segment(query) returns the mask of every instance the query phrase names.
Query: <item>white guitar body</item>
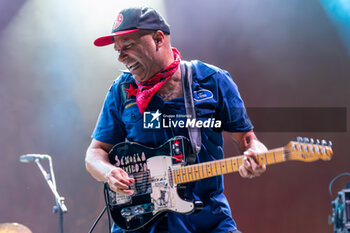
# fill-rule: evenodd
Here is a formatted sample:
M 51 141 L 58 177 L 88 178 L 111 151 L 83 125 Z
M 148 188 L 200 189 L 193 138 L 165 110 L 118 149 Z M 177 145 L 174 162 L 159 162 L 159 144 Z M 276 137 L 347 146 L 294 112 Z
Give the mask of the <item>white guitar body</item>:
M 155 156 L 147 160 L 147 166 L 150 172 L 152 192 L 150 193 L 152 203 L 154 204 L 154 214 L 160 211 L 166 210 L 186 214 L 190 213 L 194 210 L 194 206 L 193 202 L 186 201 L 180 198 L 177 191 L 177 184 L 174 184 L 171 173 L 173 169 L 182 165 L 176 165 L 172 168 L 172 158 L 168 156 Z

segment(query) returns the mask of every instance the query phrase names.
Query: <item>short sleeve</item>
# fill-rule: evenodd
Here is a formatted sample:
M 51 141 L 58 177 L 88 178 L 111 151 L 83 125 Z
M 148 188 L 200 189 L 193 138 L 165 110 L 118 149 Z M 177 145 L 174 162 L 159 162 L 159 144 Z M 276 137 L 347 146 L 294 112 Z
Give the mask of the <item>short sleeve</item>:
M 91 137 L 99 141 L 111 144 L 115 144 L 119 142 L 125 141 L 125 129 L 124 125 L 121 120 L 120 104 L 118 104 L 120 101 L 120 96 L 118 90 L 118 83 L 114 82 L 106 96 L 102 109 L 100 113 L 94 130 Z
M 250 130 L 254 127 L 253 126 L 249 118 L 245 108 L 244 103 L 239 93 L 237 86 L 233 81 L 231 77 L 227 71 L 220 70 L 215 74 L 217 78 L 219 105 L 218 114 L 222 122 L 222 130 L 230 132 L 242 132 Z

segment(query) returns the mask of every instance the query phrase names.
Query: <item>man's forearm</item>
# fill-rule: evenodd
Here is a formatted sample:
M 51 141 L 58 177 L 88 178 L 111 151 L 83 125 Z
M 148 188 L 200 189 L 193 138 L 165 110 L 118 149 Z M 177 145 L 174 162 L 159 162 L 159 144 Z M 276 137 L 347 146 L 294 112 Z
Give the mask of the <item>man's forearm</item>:
M 108 153 L 102 149 L 100 148 L 89 148 L 87 151 L 85 161 L 86 168 L 89 173 L 97 180 L 102 182 L 106 182 L 107 180 L 107 175 L 114 167 L 113 165 L 109 163 L 108 157 Z

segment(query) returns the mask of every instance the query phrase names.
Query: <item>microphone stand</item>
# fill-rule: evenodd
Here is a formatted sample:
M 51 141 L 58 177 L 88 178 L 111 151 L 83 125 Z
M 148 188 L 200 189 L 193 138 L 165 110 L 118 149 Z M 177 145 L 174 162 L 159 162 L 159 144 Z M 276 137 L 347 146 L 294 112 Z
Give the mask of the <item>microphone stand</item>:
M 66 206 L 64 203 L 64 197 L 61 197 L 57 191 L 56 183 L 53 169 L 51 157 L 48 157 L 49 161 L 50 171 L 51 175 L 46 172 L 40 162 L 40 159 L 38 158 L 35 159 L 35 163 L 37 164 L 53 194 L 55 196 L 56 204 L 53 208 L 53 213 L 58 213 L 59 221 L 59 233 L 63 233 L 63 214 L 67 212 L 68 211 Z

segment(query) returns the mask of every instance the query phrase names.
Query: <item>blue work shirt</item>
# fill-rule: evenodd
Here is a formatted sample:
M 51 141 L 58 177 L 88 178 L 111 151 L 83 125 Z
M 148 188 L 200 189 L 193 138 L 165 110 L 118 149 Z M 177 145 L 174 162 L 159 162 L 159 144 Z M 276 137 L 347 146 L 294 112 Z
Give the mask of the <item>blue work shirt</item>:
M 253 128 L 236 85 L 233 81 L 228 72 L 211 65 L 196 60 L 192 62 L 193 72 L 193 82 L 192 86 L 197 118 L 206 120 L 210 118 L 221 121 L 221 128 L 201 128 L 202 143 L 201 150 L 197 157 L 198 163 L 216 160 L 224 158 L 223 149 L 223 140 L 222 131 L 235 132 L 244 132 Z M 111 87 L 107 95 L 96 126 L 92 136 L 96 140 L 111 144 L 115 144 L 126 140 L 140 143 L 152 147 L 158 147 L 172 137 L 180 135 L 188 137 L 188 129 L 176 126 L 164 129 L 143 129 L 143 116 L 140 112 L 136 103 L 136 98 L 125 93 L 124 89 L 129 87 L 128 83 L 133 81 L 133 75 L 128 72 L 123 72 Z M 230 208 L 227 200 L 223 193 L 224 189 L 223 176 L 221 175 L 190 183 L 187 187 L 187 193 L 191 199 L 202 201 L 204 205 L 203 209 L 197 213 L 189 215 L 168 213 L 168 224 L 170 232 L 228 232 L 236 229 L 236 224 L 232 218 Z M 186 115 L 183 96 L 166 102 L 155 93 L 149 104 L 146 111 L 158 111 L 165 115 Z

